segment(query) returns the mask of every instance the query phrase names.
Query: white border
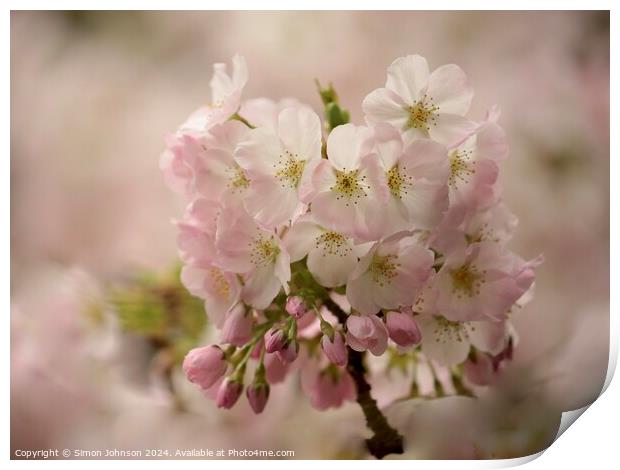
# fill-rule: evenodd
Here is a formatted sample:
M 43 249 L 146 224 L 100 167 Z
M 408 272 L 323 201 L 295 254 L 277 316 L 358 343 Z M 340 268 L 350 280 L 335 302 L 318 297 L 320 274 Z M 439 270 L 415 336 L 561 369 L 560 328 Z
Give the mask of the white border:
M 609 463 L 616 461 L 617 412 L 620 399 L 618 380 L 610 381 L 616 368 L 618 344 L 618 290 L 611 288 L 611 319 L 610 366 L 606 383 L 607 390 L 579 419 L 579 423 L 569 429 L 547 450 L 534 460 L 530 457 L 505 461 L 386 461 L 382 465 L 423 468 L 494 468 L 519 465 L 530 461 L 528 468 L 546 469 L 550 467 L 581 468 L 587 465 L 593 468 L 610 468 Z M 122 0 L 88 1 L 89 8 L 114 9 L 205 9 L 256 9 L 258 5 L 268 10 L 289 9 L 346 9 L 350 2 L 339 0 L 321 0 L 298 2 L 273 1 L 257 3 L 249 1 L 231 0 L 224 2 L 178 0 L 174 2 Z M 604 10 L 611 9 L 611 51 L 617 50 L 616 30 L 618 23 L 611 1 L 593 0 L 587 1 L 565 0 L 561 2 L 546 0 L 524 0 L 499 2 L 467 1 L 467 9 L 526 10 L 556 9 L 560 4 L 564 9 L 589 10 L 597 9 Z M 384 0 L 380 2 L 356 2 L 355 7 L 373 10 L 409 9 L 413 6 L 431 7 L 435 10 L 463 9 L 464 2 L 438 0 L 428 3 Z M 3 217 L 8 227 L 2 231 L 6 260 L 10 259 L 10 159 L 6 158 L 2 177 L 4 196 L 1 207 Z M 84 2 L 74 1 L 47 2 L 31 1 L 7 1 L 10 9 L 77 9 L 85 7 Z M 7 10 L 2 22 L 4 34 L 3 62 L 7 72 L 10 66 L 10 18 Z M 9 376 L 10 337 L 8 308 L 5 320 L 3 349 L 4 355 L 3 366 L 4 378 Z M 172 464 L 199 468 L 232 465 L 229 460 L 219 461 L 176 461 Z M 10 265 L 5 261 L 1 271 L 5 304 L 10 307 Z M 6 413 L 2 433 L 3 455 L 6 460 L 9 456 L 10 422 Z M 6 154 L 10 156 L 10 108 L 6 106 L 3 114 Z M 168 466 L 170 461 L 124 461 L 120 464 L 149 468 Z M 611 87 L 611 129 L 617 129 L 618 96 Z M 611 244 L 611 280 L 618 279 L 618 251 Z M 292 462 L 280 461 L 253 461 L 246 464 L 259 467 L 290 466 Z M 45 465 L 81 468 L 85 465 L 80 461 L 48 461 Z M 611 83 L 618 83 L 617 59 L 611 54 Z M 616 217 L 611 217 L 611 240 L 617 240 L 620 234 Z M 612 131 L 610 155 L 619 156 L 618 137 Z M 618 194 L 615 184 L 611 184 L 611 214 L 615 213 Z M 2 392 L 5 410 L 9 411 L 9 389 L 7 380 Z M 358 466 L 374 465 L 374 462 L 346 461 L 337 465 Z M 6 72 L 3 77 L 4 88 L 10 100 L 10 75 Z M 89 466 L 109 468 L 110 461 L 88 461 Z M 610 175 L 618 175 L 616 158 L 610 158 Z M 314 462 L 294 461 L 293 466 L 309 467 Z M 23 461 L 10 461 L 11 466 L 33 465 Z

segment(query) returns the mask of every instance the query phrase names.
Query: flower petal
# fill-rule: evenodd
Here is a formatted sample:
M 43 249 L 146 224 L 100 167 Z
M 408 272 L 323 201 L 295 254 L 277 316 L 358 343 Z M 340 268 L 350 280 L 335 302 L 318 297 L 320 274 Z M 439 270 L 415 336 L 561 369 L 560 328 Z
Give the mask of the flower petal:
M 441 113 L 448 113 L 452 114 L 465 115 L 469 110 L 473 96 L 473 90 L 469 83 L 466 75 L 462 69 L 456 65 L 452 64 L 448 64 L 439 67 L 430 74 L 428 85 L 427 94 L 432 97 L 435 105 L 438 106 Z

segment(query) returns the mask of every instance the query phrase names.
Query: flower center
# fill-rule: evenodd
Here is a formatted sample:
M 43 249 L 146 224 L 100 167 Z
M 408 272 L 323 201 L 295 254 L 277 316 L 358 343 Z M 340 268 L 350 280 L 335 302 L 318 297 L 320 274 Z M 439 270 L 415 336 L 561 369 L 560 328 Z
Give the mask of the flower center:
M 471 326 L 469 322 L 459 322 L 451 321 L 441 316 L 435 316 L 436 323 L 434 333 L 435 341 L 438 342 L 444 343 L 452 341 L 462 342 L 469 339 L 469 333 L 475 329 L 475 327 Z
M 375 283 L 377 283 L 380 287 L 384 287 L 387 283 L 388 286 L 397 275 L 397 269 L 401 264 L 396 262 L 397 256 L 393 254 L 389 254 L 385 256 L 381 256 L 375 255 L 371 264 L 370 265 L 369 270 Z
M 297 154 L 293 154 L 286 149 L 284 154 L 280 156 L 280 159 L 277 165 L 279 168 L 276 173 L 276 178 L 281 181 L 282 187 L 288 186 L 293 189 L 297 188 L 299 184 L 306 164 L 306 160 L 299 159 Z
M 344 236 L 336 232 L 330 231 L 325 231 L 315 239 L 315 248 L 322 248 L 323 252 L 323 256 L 330 255 L 337 255 L 343 257 L 347 255 L 352 250 Z
M 409 115 L 409 120 L 407 124 L 408 127 L 418 129 L 425 132 L 429 132 L 430 126 L 436 126 L 436 114 L 440 108 L 433 104 L 433 99 L 425 94 L 421 100 L 416 102 L 414 105 L 407 108 Z
M 246 176 L 242 168 L 237 165 L 228 168 L 230 174 L 229 178 L 228 187 L 233 192 L 242 192 L 250 186 L 250 180 Z
M 347 172 L 336 170 L 336 184 L 329 189 L 337 193 L 337 200 L 344 198 L 351 200 L 355 204 L 357 204 L 359 199 L 366 196 L 366 193 L 364 189 L 364 184 L 366 180 L 366 175 L 360 175 L 360 170 L 355 170 Z M 346 202 L 345 205 L 348 206 L 350 202 Z
M 230 291 L 230 286 L 223 274 L 219 269 L 215 267 L 210 267 L 209 273 L 212 283 L 213 288 L 219 295 L 223 297 L 228 298 Z
M 448 182 L 453 187 L 461 183 L 467 183 L 470 177 L 475 174 L 475 170 L 470 163 L 470 158 L 473 151 L 459 151 L 455 150 L 450 156 L 450 174 Z
M 413 178 L 407 174 L 401 173 L 399 165 L 394 165 L 390 170 L 386 172 L 386 177 L 388 186 L 392 195 L 397 198 L 401 199 L 403 195 L 407 194 L 412 185 Z M 405 169 L 403 166 L 403 170 Z
M 469 297 L 480 294 L 480 288 L 485 282 L 484 276 L 487 272 L 485 270 L 479 271 L 476 267 L 469 264 L 465 264 L 459 268 L 449 271 L 452 278 L 453 292 L 460 299 L 465 295 Z
M 476 232 L 469 234 L 471 233 L 465 233 L 465 239 L 468 244 L 479 243 L 485 241 L 496 242 L 496 243 L 500 241 L 500 239 L 492 227 L 488 223 L 484 223 Z
M 279 247 L 275 242 L 273 237 L 267 238 L 262 235 L 260 235 L 250 242 L 252 249 L 250 256 L 250 260 L 255 265 L 263 265 L 273 263 L 280 251 Z

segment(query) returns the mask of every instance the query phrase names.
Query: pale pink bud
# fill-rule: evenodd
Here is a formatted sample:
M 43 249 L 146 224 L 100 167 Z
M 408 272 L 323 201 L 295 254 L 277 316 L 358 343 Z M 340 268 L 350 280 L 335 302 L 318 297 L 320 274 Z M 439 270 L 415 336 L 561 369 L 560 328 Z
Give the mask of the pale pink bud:
M 183 363 L 183 370 L 186 376 L 189 381 L 198 385 L 203 389 L 207 389 L 214 385 L 225 373 L 227 366 L 224 353 L 218 346 L 213 345 L 192 349 L 185 357 Z
M 286 310 L 289 314 L 297 319 L 299 319 L 304 316 L 307 312 L 307 308 L 303 301 L 301 297 L 297 296 L 291 296 L 287 298 L 286 305 Z
M 270 389 L 269 385 L 265 382 L 255 382 L 250 385 L 246 390 L 246 395 L 249 403 L 251 407 L 256 414 L 260 414 L 264 409 L 267 403 L 269 396 Z
M 252 333 L 253 319 L 250 312 L 246 312 L 245 308 L 242 304 L 238 304 L 228 312 L 222 328 L 221 338 L 224 343 L 232 344 L 238 346 L 242 346 L 248 342 L 251 338 Z
M 294 362 L 297 358 L 299 350 L 299 344 L 296 340 L 292 340 L 283 348 L 277 352 L 278 355 L 283 362 L 290 363 Z
M 232 408 L 239 398 L 243 390 L 243 384 L 238 381 L 227 378 L 221 384 L 216 397 L 216 405 L 220 408 L 224 408 L 228 409 Z
M 278 354 L 266 354 L 264 362 L 266 371 L 266 378 L 269 383 L 274 384 L 282 382 L 286 377 L 289 370 L 289 364 L 285 362 L 280 358 Z
M 321 346 L 325 354 L 329 359 L 330 361 L 339 366 L 343 366 L 347 363 L 348 355 L 343 336 L 341 333 L 336 331 L 333 335 L 333 341 L 331 341 L 328 335 L 323 335 L 321 342 Z
M 482 353 L 476 353 L 475 361 L 471 358 L 466 360 L 463 365 L 463 370 L 464 376 L 470 384 L 481 386 L 489 385 L 493 379 L 494 369 L 493 359 L 488 354 Z
M 283 330 L 279 328 L 272 328 L 268 330 L 264 337 L 265 344 L 265 348 L 266 352 L 271 353 L 278 351 L 282 349 L 286 346 L 287 336 Z
M 384 323 L 375 315 L 350 315 L 347 320 L 347 344 L 353 349 L 357 351 L 362 351 L 369 350 L 373 355 L 378 356 L 382 355 L 387 348 L 388 333 Z
M 387 313 L 386 320 L 386 326 L 390 337 L 398 346 L 406 347 L 418 344 L 422 339 L 420 329 L 413 316 L 407 313 L 397 312 L 392 311 Z

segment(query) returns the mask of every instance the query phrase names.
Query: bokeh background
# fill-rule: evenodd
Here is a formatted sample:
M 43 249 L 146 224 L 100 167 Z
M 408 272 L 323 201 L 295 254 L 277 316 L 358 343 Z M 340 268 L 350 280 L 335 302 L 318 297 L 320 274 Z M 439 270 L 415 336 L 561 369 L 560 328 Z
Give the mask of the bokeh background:
M 513 317 L 521 340 L 516 355 L 496 393 L 477 401 L 454 398 L 399 403 L 390 411 L 408 439 L 407 457 L 510 457 L 536 452 L 554 440 L 561 411 L 584 407 L 599 395 L 607 369 L 609 324 L 609 16 L 607 12 L 11 12 L 11 448 L 227 448 L 294 449 L 297 458 L 364 457 L 359 445 L 364 433 L 363 420 L 355 404 L 324 413 L 311 410 L 294 376 L 275 389 L 268 408 L 257 420 L 245 404 L 223 413 L 186 383 L 160 352 L 162 343 L 127 330 L 107 302 L 110 286 L 134 281 L 145 272 L 169 273 L 148 282 L 170 285 L 176 260 L 175 229 L 169 221 L 181 213 L 181 201 L 166 188 L 157 165 L 165 131 L 172 131 L 193 110 L 208 101 L 212 62 L 227 61 L 237 51 L 247 58 L 251 75 L 244 97 L 296 97 L 321 111 L 313 80 L 332 81 L 354 121 L 362 122 L 361 101 L 368 92 L 384 84 L 386 67 L 398 56 L 417 52 L 427 58 L 432 69 L 444 63 L 458 63 L 467 73 L 477 93 L 470 116 L 480 119 L 491 105 L 499 104 L 512 153 L 502 170 L 505 200 L 521 221 L 512 248 L 526 258 L 543 253 L 546 261 L 538 271 L 535 300 Z M 169 394 L 171 386 L 185 403 L 180 407 Z M 454 428 L 476 430 L 465 433 L 445 433 Z

